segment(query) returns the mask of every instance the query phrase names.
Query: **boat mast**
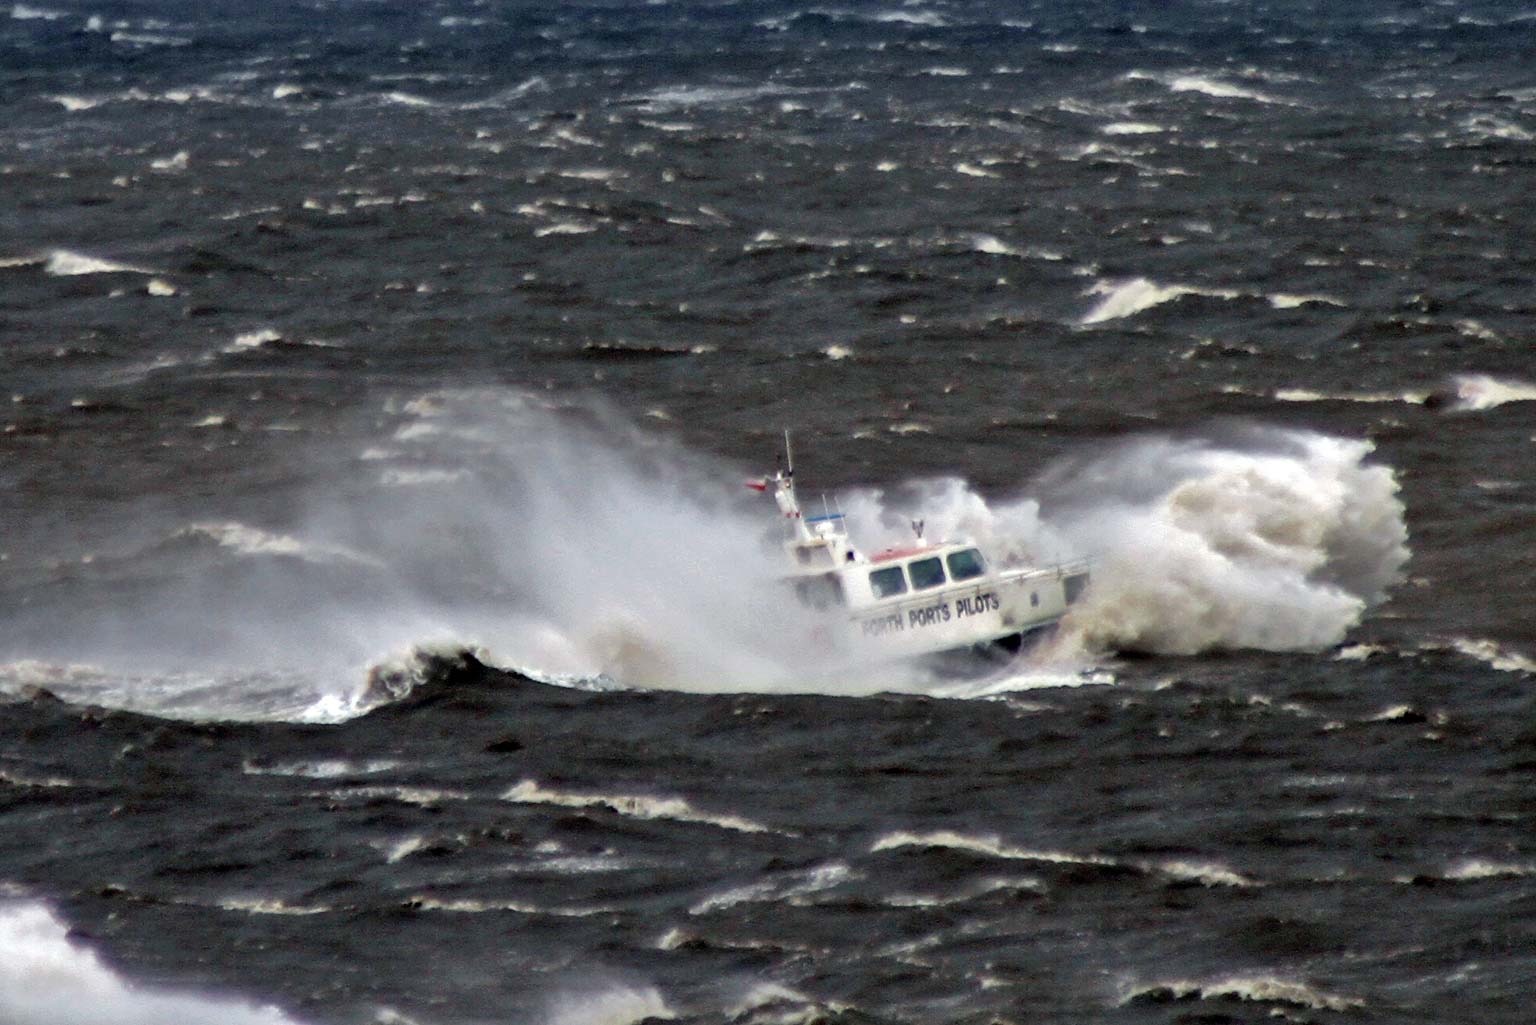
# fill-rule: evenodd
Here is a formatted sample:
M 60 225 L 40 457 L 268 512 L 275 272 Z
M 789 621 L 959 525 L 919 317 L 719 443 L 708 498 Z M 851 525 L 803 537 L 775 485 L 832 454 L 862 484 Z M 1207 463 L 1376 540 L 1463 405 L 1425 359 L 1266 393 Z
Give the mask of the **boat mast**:
M 801 541 L 811 541 L 814 536 L 805 521 L 794 490 L 792 453 L 790 441 L 790 433 L 787 428 L 784 433 L 785 439 L 785 468 L 775 474 L 775 499 L 784 517 L 792 522 L 796 538 Z

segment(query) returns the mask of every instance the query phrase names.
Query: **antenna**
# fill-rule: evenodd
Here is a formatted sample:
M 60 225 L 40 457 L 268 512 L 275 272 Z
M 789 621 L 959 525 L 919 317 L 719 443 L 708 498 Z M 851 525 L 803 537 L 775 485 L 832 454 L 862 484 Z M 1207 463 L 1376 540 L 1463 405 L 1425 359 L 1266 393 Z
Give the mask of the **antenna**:
M 786 428 L 784 431 L 786 466 L 787 474 L 792 476 L 793 472 L 793 465 L 790 441 L 790 431 Z

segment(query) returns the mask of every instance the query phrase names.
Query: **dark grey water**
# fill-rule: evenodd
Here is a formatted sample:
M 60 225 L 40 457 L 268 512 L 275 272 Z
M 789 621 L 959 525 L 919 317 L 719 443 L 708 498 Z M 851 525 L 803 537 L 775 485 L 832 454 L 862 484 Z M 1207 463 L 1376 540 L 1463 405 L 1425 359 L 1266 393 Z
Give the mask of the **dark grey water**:
M 1171 1021 L 1523 1021 L 1532 962 L 1531 681 L 1536 672 L 1536 358 L 1533 289 L 1536 13 L 1510 2 L 1347 11 L 1308 2 L 1136 4 L 276 4 L 263 9 L 166 1 L 0 7 L 0 657 L 0 1019 L 19 1022 L 453 1023 Z M 901 537 L 909 517 L 1036 559 L 1096 556 L 1095 586 L 1047 651 L 959 679 L 913 667 L 828 665 L 803 649 L 804 621 L 771 598 L 770 511 L 739 483 L 769 468 L 790 427 L 804 498 L 839 502 L 866 545 Z

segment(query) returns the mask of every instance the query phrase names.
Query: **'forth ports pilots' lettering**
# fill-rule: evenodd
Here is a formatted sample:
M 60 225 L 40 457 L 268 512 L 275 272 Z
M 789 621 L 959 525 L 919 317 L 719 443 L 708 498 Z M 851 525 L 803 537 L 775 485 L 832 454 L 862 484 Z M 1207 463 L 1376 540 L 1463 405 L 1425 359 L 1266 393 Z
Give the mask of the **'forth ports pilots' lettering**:
M 891 632 L 899 632 L 905 629 L 904 623 L 899 611 L 879 617 L 862 621 L 862 631 L 865 636 L 879 636 Z
M 997 593 L 987 592 L 970 597 L 958 599 L 956 603 L 959 617 L 973 616 L 1000 609 L 1001 603 Z
M 952 616 L 951 608 L 947 602 L 940 602 L 935 604 L 912 609 L 908 611 L 908 625 L 914 627 L 923 627 L 939 622 L 948 622 Z
M 987 592 L 959 599 L 953 604 L 943 601 L 907 610 L 904 619 L 900 611 L 860 621 L 863 636 L 878 636 L 950 622 L 954 618 L 980 615 L 1001 609 L 1001 603 L 997 593 Z

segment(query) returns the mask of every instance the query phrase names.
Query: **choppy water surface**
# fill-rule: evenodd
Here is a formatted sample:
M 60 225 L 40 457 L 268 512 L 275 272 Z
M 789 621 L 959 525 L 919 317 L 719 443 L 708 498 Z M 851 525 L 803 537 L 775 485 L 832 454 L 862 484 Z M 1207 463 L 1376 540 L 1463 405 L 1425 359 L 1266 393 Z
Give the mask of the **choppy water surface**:
M 0 6 L 0 652 L 0 1018 L 18 1022 L 454 1023 L 1455 1021 L 1523 1022 L 1532 961 L 1531 683 L 1536 671 L 1536 355 L 1531 301 L 1536 14 L 1509 3 L 1343 10 L 1311 3 L 1050 4 L 308 4 L 48 3 Z M 789 426 L 804 499 L 842 507 L 864 546 L 901 540 L 912 518 L 1021 558 L 1096 558 L 1095 585 L 1045 652 L 958 678 L 925 667 L 828 665 L 805 647 L 806 614 L 777 600 L 771 507 L 739 484 L 769 469 Z

